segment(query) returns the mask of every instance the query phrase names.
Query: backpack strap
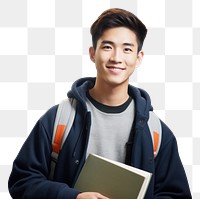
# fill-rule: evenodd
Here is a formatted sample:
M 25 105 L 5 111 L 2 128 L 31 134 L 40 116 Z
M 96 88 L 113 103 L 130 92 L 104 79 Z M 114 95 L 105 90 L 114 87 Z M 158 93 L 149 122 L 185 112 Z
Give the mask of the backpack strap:
M 56 165 L 60 151 L 68 135 L 74 120 L 75 114 L 76 100 L 74 99 L 65 99 L 67 100 L 63 100 L 58 106 L 58 107 L 54 124 L 54 127 L 52 139 L 52 144 L 51 163 L 50 171 L 49 175 L 49 179 L 53 180 Z
M 161 143 L 162 135 L 162 128 L 160 120 L 156 114 L 152 111 L 149 112 L 149 117 L 148 124 L 152 139 L 154 152 L 154 158 L 156 157 L 159 151 Z

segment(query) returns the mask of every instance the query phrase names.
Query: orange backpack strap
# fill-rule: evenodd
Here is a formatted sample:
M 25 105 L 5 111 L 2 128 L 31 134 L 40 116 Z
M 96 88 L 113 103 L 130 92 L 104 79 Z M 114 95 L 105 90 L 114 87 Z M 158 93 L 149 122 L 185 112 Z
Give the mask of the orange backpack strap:
M 152 111 L 149 112 L 149 117 L 148 124 L 150 132 L 152 138 L 154 154 L 154 158 L 156 157 L 159 151 L 161 143 L 162 135 L 162 128 L 160 120 L 156 114 Z
M 52 145 L 51 162 L 51 166 L 50 168 L 49 179 L 53 180 L 52 179 L 54 178 L 54 174 L 56 165 L 60 151 L 69 133 L 74 120 L 75 115 L 76 101 L 75 99 L 65 99 L 67 100 L 63 100 L 58 106 L 58 107 L 54 124 L 54 129 L 52 139 Z

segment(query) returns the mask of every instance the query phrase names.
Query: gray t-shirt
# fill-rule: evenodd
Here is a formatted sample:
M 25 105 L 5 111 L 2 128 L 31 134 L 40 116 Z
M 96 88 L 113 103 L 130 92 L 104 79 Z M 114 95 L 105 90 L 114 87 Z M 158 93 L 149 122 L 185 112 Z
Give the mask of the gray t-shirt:
M 134 102 L 132 98 L 131 98 L 121 106 L 113 107 L 107 106 L 99 103 L 90 97 L 86 102 L 88 109 L 91 113 L 92 120 L 91 127 L 90 136 L 88 145 L 87 154 L 93 153 L 116 161 L 124 163 L 125 162 L 126 148 L 126 143 L 128 140 L 129 136 L 132 126 L 134 118 Z

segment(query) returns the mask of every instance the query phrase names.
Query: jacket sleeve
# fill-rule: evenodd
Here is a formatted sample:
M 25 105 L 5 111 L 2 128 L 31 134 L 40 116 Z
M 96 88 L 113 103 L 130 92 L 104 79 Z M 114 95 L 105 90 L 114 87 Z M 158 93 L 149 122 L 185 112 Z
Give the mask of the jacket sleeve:
M 177 142 L 174 136 L 167 126 L 163 123 L 162 124 L 162 132 L 163 130 L 162 144 L 158 155 L 155 160 L 155 183 L 154 198 L 157 199 L 170 199 L 174 198 L 179 199 L 187 199 L 192 198 L 191 195 L 186 175 L 180 158 L 178 152 Z
M 10 177 L 8 182 L 9 192 L 13 199 L 60 199 L 64 199 L 68 198 L 71 199 L 75 199 L 79 192 L 77 190 L 70 188 L 67 184 L 48 180 L 49 171 L 49 167 L 51 152 L 51 138 L 55 115 L 57 109 L 54 107 L 47 112 L 36 124 L 29 136 L 23 145 L 19 153 L 14 162 Z M 54 117 L 51 117 L 53 113 Z

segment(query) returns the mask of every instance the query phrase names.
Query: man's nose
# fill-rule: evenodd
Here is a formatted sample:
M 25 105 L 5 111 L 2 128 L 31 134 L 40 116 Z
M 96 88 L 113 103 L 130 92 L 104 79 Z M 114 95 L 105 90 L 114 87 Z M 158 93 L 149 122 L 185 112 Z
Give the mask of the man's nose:
M 121 64 L 122 60 L 122 53 L 120 49 L 115 49 L 114 51 L 113 49 L 110 59 L 110 61 L 119 63 L 120 62 Z

